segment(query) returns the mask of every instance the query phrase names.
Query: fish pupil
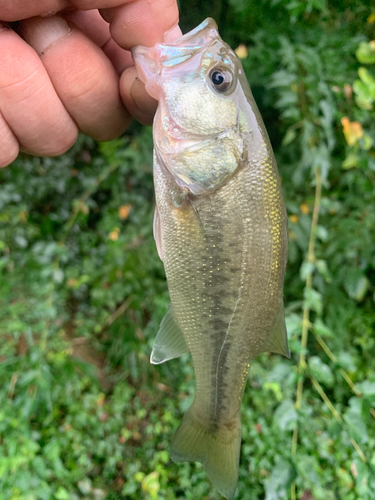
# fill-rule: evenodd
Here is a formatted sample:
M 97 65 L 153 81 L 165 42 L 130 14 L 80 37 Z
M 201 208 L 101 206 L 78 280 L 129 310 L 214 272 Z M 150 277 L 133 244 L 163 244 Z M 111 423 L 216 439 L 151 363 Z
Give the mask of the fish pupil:
M 232 85 L 234 78 L 232 72 L 226 68 L 216 67 L 217 68 L 212 68 L 208 75 L 210 82 L 212 86 L 216 91 L 220 93 L 224 93 L 228 91 Z
M 215 86 L 221 86 L 225 79 L 223 74 L 219 71 L 214 71 L 212 75 L 212 81 Z

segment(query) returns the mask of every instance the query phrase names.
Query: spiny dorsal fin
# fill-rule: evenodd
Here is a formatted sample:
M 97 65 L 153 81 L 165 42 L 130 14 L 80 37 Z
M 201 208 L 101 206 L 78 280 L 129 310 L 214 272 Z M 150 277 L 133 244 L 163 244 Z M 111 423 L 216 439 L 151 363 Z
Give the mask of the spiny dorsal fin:
M 156 337 L 150 360 L 152 364 L 159 364 L 169 360 L 180 356 L 185 353 L 189 352 L 181 330 L 175 321 L 173 315 L 172 306 L 163 319 Z

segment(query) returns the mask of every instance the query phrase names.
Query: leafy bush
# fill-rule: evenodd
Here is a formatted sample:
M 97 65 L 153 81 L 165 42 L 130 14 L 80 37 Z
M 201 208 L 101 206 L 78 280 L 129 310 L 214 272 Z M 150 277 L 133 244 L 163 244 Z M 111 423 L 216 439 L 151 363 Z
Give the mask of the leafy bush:
M 194 394 L 194 377 L 189 355 L 156 368 L 147 361 L 159 323 L 166 311 L 168 296 L 163 269 L 152 238 L 153 195 L 151 131 L 135 125 L 117 142 L 97 144 L 83 137 L 66 155 L 56 159 L 21 157 L 0 175 L 0 497 L 5 500 L 126 499 L 217 498 L 200 464 L 172 464 L 168 454 L 170 438 Z M 278 161 L 289 218 L 289 261 L 284 292 L 292 360 L 264 354 L 252 364 L 242 409 L 243 437 L 238 497 L 244 500 L 325 499 L 365 500 L 375 498 L 375 242 L 375 121 L 375 15 L 366 1 L 234 0 L 182 3 L 182 28 L 193 28 L 208 14 L 217 18 L 222 36 L 238 51 L 270 135 Z

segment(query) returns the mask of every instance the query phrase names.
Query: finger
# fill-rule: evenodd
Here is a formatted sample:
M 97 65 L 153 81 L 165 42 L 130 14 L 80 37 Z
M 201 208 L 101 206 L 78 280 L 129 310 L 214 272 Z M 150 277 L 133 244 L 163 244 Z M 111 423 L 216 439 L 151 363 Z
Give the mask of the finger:
M 65 107 L 80 129 L 86 134 L 100 141 L 110 140 L 121 134 L 129 125 L 131 118 L 120 98 L 118 86 L 118 77 L 114 68 L 109 60 L 97 45 L 73 26 L 69 26 L 67 22 L 59 16 L 48 18 L 33 18 L 22 23 L 22 33 L 24 38 L 39 54 L 57 93 Z M 61 35 L 57 40 L 53 38 L 58 31 Z
M 177 4 L 176 0 L 139 0 L 126 3 L 120 7 L 100 11 L 104 18 L 111 23 L 110 29 L 113 38 L 117 44 L 126 49 L 130 49 L 136 45 L 152 46 L 163 40 L 164 33 L 174 28 L 179 29 L 177 25 L 179 17 Z
M 0 45 L 2 49 L 0 55 L 0 110 L 6 122 L 19 142 L 22 150 L 34 154 L 51 156 L 60 154 L 70 148 L 75 141 L 78 133 L 77 127 L 64 108 L 56 93 L 45 69 L 37 54 L 15 33 L 9 29 L 2 29 L 0 33 Z
M 77 10 L 64 17 L 74 22 L 75 25 L 95 43 L 100 47 L 110 60 L 115 68 L 118 74 L 121 74 L 123 70 L 133 64 L 132 58 L 130 52 L 123 49 L 114 42 L 110 34 L 109 25 L 102 17 L 97 9 L 94 10 L 86 11 Z
M 90 9 L 105 8 L 116 7 L 124 3 L 124 0 L 37 0 L 0 0 L 0 20 L 10 22 L 17 21 L 36 16 L 51 16 L 64 9 L 74 8 L 83 10 Z
M 69 20 L 73 21 L 75 25 L 97 45 L 101 47 L 106 44 L 111 37 L 109 25 L 102 17 L 97 9 L 88 11 L 77 10 L 63 16 Z
M 111 37 L 110 39 L 102 48 L 103 51 L 109 59 L 119 75 L 121 75 L 124 70 L 134 64 L 130 51 L 127 51 L 123 49 L 118 45 L 116 43 Z
M 130 0 L 71 0 L 71 3 L 78 9 L 83 10 L 87 10 L 103 8 L 109 8 L 116 7 L 122 5 L 126 1 Z
M 0 112 L 0 168 L 10 165 L 14 161 L 18 155 L 19 150 L 19 146 L 18 142 L 16 138 L 10 129 Z
M 144 84 L 137 77 L 137 72 L 135 66 L 132 66 L 124 71 L 120 80 L 120 88 L 121 96 L 127 108 L 136 119 L 136 120 L 145 125 L 151 125 L 153 121 L 153 117 L 157 107 L 157 101 L 155 100 L 146 92 Z
M 18 21 L 30 17 L 38 15 L 45 16 L 55 13 L 65 8 L 69 4 L 68 0 L 40 0 L 36 1 L 28 0 L 0 0 L 0 20 L 9 22 Z

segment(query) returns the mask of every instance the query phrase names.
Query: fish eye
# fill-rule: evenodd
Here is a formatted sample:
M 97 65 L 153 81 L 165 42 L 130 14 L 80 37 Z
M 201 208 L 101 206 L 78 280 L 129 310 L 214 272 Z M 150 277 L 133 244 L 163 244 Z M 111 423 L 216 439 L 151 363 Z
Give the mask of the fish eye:
M 228 91 L 231 87 L 233 83 L 234 79 L 233 73 L 227 68 L 221 67 L 216 66 L 210 70 L 209 75 L 209 79 L 213 87 L 216 91 L 220 93 L 224 93 Z

